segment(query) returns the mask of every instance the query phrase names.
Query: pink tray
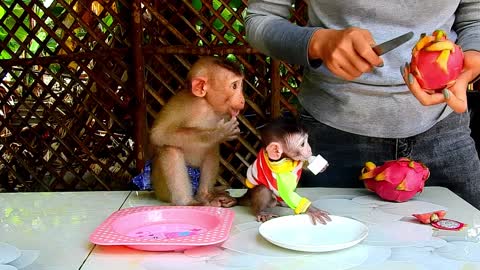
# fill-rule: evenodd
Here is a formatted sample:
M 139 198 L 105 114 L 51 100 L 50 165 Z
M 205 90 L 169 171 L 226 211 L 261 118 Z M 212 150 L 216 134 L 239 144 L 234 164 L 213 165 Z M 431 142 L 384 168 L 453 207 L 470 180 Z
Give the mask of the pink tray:
M 214 207 L 190 206 L 144 206 L 128 208 L 117 211 L 112 214 L 99 226 L 95 230 L 90 236 L 90 241 L 95 244 L 102 245 L 124 245 L 136 249 L 152 251 L 177 251 L 200 246 L 220 244 L 228 238 L 234 216 L 234 212 L 230 209 Z

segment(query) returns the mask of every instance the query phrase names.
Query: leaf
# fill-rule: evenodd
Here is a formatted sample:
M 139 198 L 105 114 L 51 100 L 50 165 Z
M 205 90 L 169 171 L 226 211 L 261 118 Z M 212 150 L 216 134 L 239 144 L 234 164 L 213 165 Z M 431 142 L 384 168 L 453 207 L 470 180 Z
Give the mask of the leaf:
M 8 32 L 2 27 L 0 27 L 0 41 L 4 41 L 7 36 L 8 36 Z
M 35 54 L 39 48 L 40 45 L 39 45 L 34 39 L 29 47 L 29 50 L 33 53 L 31 54 Z
M 19 40 L 23 42 L 27 37 L 28 36 L 28 32 L 22 27 L 19 27 L 15 33 L 15 35 Z
M 242 4 L 242 0 L 231 0 L 229 4 L 230 6 L 231 7 L 235 9 L 240 7 Z
M 202 8 L 202 4 L 201 0 L 192 0 L 192 5 L 194 8 L 195 9 L 198 11 Z
M 44 41 L 48 35 L 43 29 L 40 29 L 39 33 L 38 31 L 36 35 L 39 40 Z
M 2 19 L 6 12 L 3 8 L 3 7 L 0 6 L 0 19 Z
M 233 27 L 238 33 L 242 33 L 244 31 L 244 27 L 243 23 L 242 23 L 237 20 L 235 20 L 232 26 L 233 26 Z
M 59 17 L 65 10 L 65 8 L 61 6 L 56 6 L 50 9 L 51 11 L 55 17 Z
M 227 57 L 228 60 L 233 61 L 237 61 L 237 59 L 235 55 L 233 54 L 228 54 Z
M 14 0 L 1 0 L 9 7 L 16 1 Z
M 55 52 L 56 49 L 58 45 L 56 41 L 53 39 L 49 39 L 48 43 L 47 41 L 47 46 L 48 48 L 52 53 Z
M 3 50 L 2 50 L 0 54 L 0 59 L 9 59 L 13 58 L 11 56 L 7 51 Z
M 106 16 L 104 19 L 103 17 L 103 22 L 108 26 L 110 27 L 112 25 L 113 21 L 113 17 L 110 15 Z
M 24 13 L 24 9 L 21 6 L 17 5 L 16 5 L 13 10 L 13 13 L 17 16 L 15 17 L 20 18 L 23 13 Z
M 20 47 L 20 46 L 16 41 L 12 40 L 8 43 L 8 45 L 9 49 L 13 52 L 16 53 L 17 53 L 17 52 Z
M 55 74 L 59 72 L 61 68 L 61 66 L 60 65 L 55 63 L 56 64 L 50 64 L 49 68 L 51 72 L 52 71 Z
M 222 17 L 227 21 L 229 21 L 232 16 L 231 12 L 227 9 L 224 9 L 221 14 Z
M 222 28 L 223 30 L 224 25 L 219 19 L 215 19 L 213 23 L 213 25 L 215 28 L 216 29 L 220 31 Z
M 217 0 L 213 0 L 213 8 L 216 10 L 218 10 L 221 5 L 222 5 L 220 1 Z
M 224 36 L 226 40 L 227 40 L 229 44 L 233 44 L 235 41 L 236 40 L 236 36 L 231 33 L 232 32 L 227 32 Z

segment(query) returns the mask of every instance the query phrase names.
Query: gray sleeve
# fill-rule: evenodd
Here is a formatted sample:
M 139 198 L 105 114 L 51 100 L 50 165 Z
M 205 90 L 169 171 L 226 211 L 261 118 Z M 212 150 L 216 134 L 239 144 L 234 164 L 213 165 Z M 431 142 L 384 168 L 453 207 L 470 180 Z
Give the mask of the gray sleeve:
M 288 20 L 292 6 L 292 0 L 249 0 L 247 15 L 245 19 L 246 31 L 246 37 L 251 46 L 257 49 L 263 53 L 277 59 L 284 60 L 292 64 L 306 65 L 310 64 L 308 58 L 308 48 L 309 42 L 313 34 L 318 28 L 312 27 L 301 27 L 294 24 Z M 319 63 L 310 63 L 316 65 Z
M 459 44 L 465 52 L 466 51 L 471 50 L 480 51 L 480 0 L 462 0 L 457 8 L 455 20 L 453 27 L 454 31 L 458 34 L 457 44 Z

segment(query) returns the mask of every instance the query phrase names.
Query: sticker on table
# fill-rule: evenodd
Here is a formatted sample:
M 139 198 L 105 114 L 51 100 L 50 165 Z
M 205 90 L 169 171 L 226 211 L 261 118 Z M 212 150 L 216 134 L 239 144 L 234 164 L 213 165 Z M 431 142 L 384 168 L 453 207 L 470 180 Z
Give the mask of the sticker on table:
M 406 246 L 417 246 L 431 241 L 433 234 L 433 228 L 431 227 L 413 223 L 400 221 L 391 222 L 378 224 L 369 225 L 369 234 L 363 243 L 368 245 L 381 246 L 401 247 Z

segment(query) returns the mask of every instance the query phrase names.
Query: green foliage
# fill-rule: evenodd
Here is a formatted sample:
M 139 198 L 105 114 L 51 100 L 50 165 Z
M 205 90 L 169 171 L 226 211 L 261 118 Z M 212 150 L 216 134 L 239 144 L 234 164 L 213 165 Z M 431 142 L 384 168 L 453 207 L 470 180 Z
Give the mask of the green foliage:
M 55 64 L 50 64 L 49 66 L 49 70 L 55 74 L 59 72 L 61 68 L 62 67 L 58 64 L 54 63 Z
M 27 39 L 29 30 L 31 26 L 30 19 L 29 15 L 24 17 L 21 25 L 14 32 L 12 37 L 9 36 L 20 18 L 21 18 L 25 10 L 19 5 L 14 5 L 12 11 L 9 15 L 4 8 L 0 7 L 0 20 L 2 20 L 6 28 L 0 26 L 0 40 L 3 41 L 8 40 L 7 46 L 9 50 L 2 49 L 0 52 L 0 59 L 10 59 L 13 57 L 9 52 L 17 53 L 21 47 L 20 46 L 19 42 L 23 42 Z M 27 44 L 29 52 L 35 52 L 39 48 L 39 44 L 34 41 Z M 11 8 L 14 3 L 14 0 L 2 0 L 7 7 Z M 28 4 L 31 2 L 28 0 L 23 0 L 24 4 Z
M 2 41 L 6 40 L 5 39 L 8 35 L 7 31 L 2 27 L 0 25 L 0 40 Z
M 113 17 L 111 15 L 107 15 L 106 17 L 101 20 L 106 24 L 106 25 L 110 27 L 112 25 L 113 21 Z
M 202 4 L 201 0 L 192 0 L 192 6 L 198 11 L 202 8 Z
M 58 44 L 54 39 L 49 37 L 48 33 L 42 28 L 38 28 L 37 32 L 31 34 L 35 34 L 38 39 L 32 39 L 28 40 L 29 34 L 31 27 L 30 16 L 26 16 L 24 9 L 13 0 L 0 0 L 11 12 L 9 13 L 0 5 L 0 21 L 3 23 L 0 27 L 0 40 L 7 42 L 7 48 L 0 48 L 0 59 L 11 59 L 15 57 L 21 57 L 28 58 L 39 54 L 41 43 L 48 39 L 45 50 L 42 54 L 49 55 L 57 51 Z M 54 22 L 51 18 L 44 16 L 44 11 L 37 7 L 45 2 L 51 3 L 51 0 L 37 0 L 33 2 L 37 5 L 33 10 L 39 17 L 43 19 L 48 26 L 55 29 Z M 58 18 L 62 16 L 68 11 L 59 3 L 53 2 L 48 8 L 53 15 Z M 114 23 L 114 17 L 109 14 L 102 19 L 103 23 L 100 26 L 102 32 L 107 32 L 109 27 Z M 87 35 L 87 31 L 83 27 L 79 27 L 72 30 L 76 37 L 81 40 Z M 66 16 L 62 21 L 68 27 L 74 23 L 74 18 L 70 16 Z M 60 37 L 64 36 L 61 28 L 57 28 L 55 32 Z M 21 0 L 26 4 L 30 4 L 31 0 Z M 21 25 L 15 28 L 18 23 Z M 22 48 L 19 43 L 23 43 Z M 17 29 L 13 32 L 10 30 Z M 19 18 L 23 18 L 21 22 Z
M 58 6 L 56 6 L 52 8 L 50 8 L 50 10 L 53 14 L 55 17 L 59 17 L 61 15 L 65 12 L 65 8 L 62 8 L 64 7 L 56 5 Z
M 5 50 L 2 50 L 0 54 L 0 59 L 11 59 L 11 55 Z
M 224 21 L 228 22 L 232 19 L 233 15 L 230 9 L 224 8 L 220 14 Z M 244 31 L 244 27 L 243 23 L 237 20 L 234 20 L 231 26 L 235 32 L 241 33 Z M 227 43 L 232 44 L 236 42 L 236 38 L 235 34 L 228 30 L 223 37 L 227 40 Z M 213 21 L 213 27 L 218 31 L 222 31 L 225 25 L 219 17 Z M 243 4 L 241 0 L 233 0 L 229 2 L 229 6 L 234 12 Z M 203 5 L 202 0 L 192 0 L 192 6 L 199 12 Z M 211 0 L 211 3 L 214 9 L 215 10 L 219 10 L 223 5 L 221 1 L 217 0 Z M 196 24 L 197 31 L 201 31 L 203 24 L 199 19 Z M 216 38 L 213 34 L 211 37 L 212 41 Z M 197 44 L 200 46 L 204 45 L 203 44 Z
M 0 19 L 4 18 L 2 17 L 5 16 L 6 12 L 2 6 L 0 6 Z

